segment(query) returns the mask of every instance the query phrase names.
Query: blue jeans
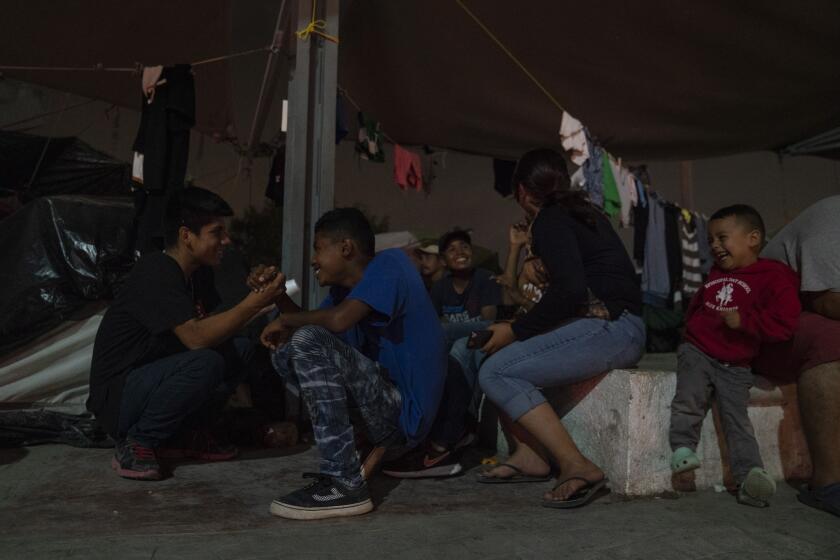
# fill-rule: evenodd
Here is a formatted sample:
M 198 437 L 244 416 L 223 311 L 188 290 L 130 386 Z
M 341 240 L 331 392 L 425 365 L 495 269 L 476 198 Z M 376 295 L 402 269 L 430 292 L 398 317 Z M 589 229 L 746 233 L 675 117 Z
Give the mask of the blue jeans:
M 516 341 L 490 356 L 482 362 L 478 371 L 479 382 L 487 397 L 514 421 L 546 401 L 540 388 L 573 384 L 613 369 L 634 366 L 642 356 L 645 342 L 645 327 L 640 317 L 624 312 L 616 321 L 591 318 L 577 319 L 554 330 L 522 341 Z
M 246 376 L 255 350 L 255 344 L 246 338 L 235 338 L 227 341 L 217 348 L 186 351 L 151 362 L 130 371 L 126 379 L 121 402 L 117 439 L 128 436 L 142 445 L 155 448 L 176 435 L 187 420 L 206 426 L 212 420 L 211 416 L 219 411 L 227 397 Z M 218 406 L 213 408 L 214 400 Z
M 282 377 L 293 371 L 296 376 L 302 398 L 307 406 L 320 456 L 320 473 L 336 477 L 354 486 L 363 482 L 360 470 L 360 463 L 355 444 L 355 435 L 352 420 L 357 419 L 363 423 L 363 428 L 371 443 L 391 446 L 404 440 L 399 425 L 402 403 L 401 393 L 380 364 L 368 358 L 324 328 L 316 326 L 305 326 L 295 331 L 287 345 L 274 351 L 271 362 Z

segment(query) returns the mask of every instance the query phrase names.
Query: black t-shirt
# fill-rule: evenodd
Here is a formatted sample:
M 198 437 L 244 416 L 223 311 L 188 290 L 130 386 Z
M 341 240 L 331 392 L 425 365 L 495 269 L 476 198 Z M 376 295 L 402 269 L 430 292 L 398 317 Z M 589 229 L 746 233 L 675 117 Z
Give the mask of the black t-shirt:
M 606 217 L 598 215 L 594 229 L 569 214 L 567 210 L 558 205 L 541 210 L 531 227 L 533 253 L 541 259 L 548 273 L 549 285 L 540 301 L 526 315 L 512 323 L 513 330 L 519 341 L 549 331 L 565 321 L 579 316 L 580 309 L 589 301 L 589 291 L 606 305 L 611 319 L 616 320 L 625 309 L 636 315 L 641 315 L 641 291 L 632 262 L 618 235 Z
M 106 312 L 97 333 L 94 345 L 90 376 L 90 395 L 86 407 L 94 413 L 104 429 L 113 435 L 117 429 L 122 393 L 127 375 L 131 370 L 143 365 L 187 350 L 172 330 L 191 319 L 203 317 L 218 305 L 219 298 L 214 286 L 212 268 L 200 267 L 187 282 L 178 263 L 172 257 L 155 251 L 144 256 L 136 263 L 123 288 Z
M 438 281 L 432 286 L 430 295 L 438 315 L 451 323 L 481 320 L 481 308 L 487 306 L 496 306 L 501 304 L 501 293 L 500 286 L 492 279 L 492 275 L 489 271 L 482 269 L 474 269 L 469 283 L 462 294 L 458 294 L 454 288 L 452 275 L 448 275 Z

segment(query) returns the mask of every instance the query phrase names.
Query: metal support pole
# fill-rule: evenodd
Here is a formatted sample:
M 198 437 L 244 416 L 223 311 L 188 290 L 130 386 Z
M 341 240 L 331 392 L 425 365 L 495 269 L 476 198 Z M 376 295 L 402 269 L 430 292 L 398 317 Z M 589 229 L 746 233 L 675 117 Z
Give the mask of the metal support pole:
M 305 274 L 308 279 L 308 250 L 306 236 L 307 192 L 307 163 L 310 63 L 310 41 L 304 41 L 294 38 L 295 58 L 290 71 L 287 133 L 286 138 L 286 162 L 285 167 L 281 270 L 290 278 L 296 279 L 304 290 L 294 298 L 297 304 L 307 305 L 307 300 L 304 296 L 306 287 Z M 297 0 L 297 5 L 292 18 L 293 29 L 302 29 L 307 25 L 311 16 L 312 0 Z
M 309 240 L 314 239 L 314 224 L 321 215 L 334 207 L 335 151 L 335 135 L 337 82 L 338 44 L 317 37 L 314 44 L 313 63 L 312 106 L 313 116 L 310 142 L 311 164 L 310 170 L 311 178 Z M 328 0 L 319 2 L 317 17 L 326 22 L 325 34 L 338 36 L 339 18 L 339 0 Z M 318 286 L 317 280 L 310 269 L 308 297 L 309 309 L 317 308 L 326 295 L 326 289 Z

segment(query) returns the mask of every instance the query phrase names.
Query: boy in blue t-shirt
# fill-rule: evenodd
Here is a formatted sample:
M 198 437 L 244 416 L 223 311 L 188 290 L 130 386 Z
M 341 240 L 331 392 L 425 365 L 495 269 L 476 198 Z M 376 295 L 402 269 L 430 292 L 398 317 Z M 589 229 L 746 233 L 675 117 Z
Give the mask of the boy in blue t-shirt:
M 271 514 L 291 519 L 316 519 L 363 514 L 373 509 L 355 446 L 351 415 L 361 417 L 367 437 L 376 447 L 410 449 L 424 440 L 436 416 L 446 375 L 446 351 L 443 333 L 422 281 L 410 259 L 401 250 L 386 250 L 374 256 L 374 235 L 364 215 L 354 208 L 338 208 L 323 215 L 315 225 L 314 255 L 311 263 L 321 286 L 331 286 L 330 294 L 318 310 L 301 312 L 285 294 L 277 304 L 282 314 L 262 331 L 262 342 L 274 351 L 274 361 L 278 371 L 286 366 L 277 345 L 289 341 L 283 350 L 297 379 L 312 421 L 314 436 L 321 456 L 319 473 L 311 484 L 272 502 Z

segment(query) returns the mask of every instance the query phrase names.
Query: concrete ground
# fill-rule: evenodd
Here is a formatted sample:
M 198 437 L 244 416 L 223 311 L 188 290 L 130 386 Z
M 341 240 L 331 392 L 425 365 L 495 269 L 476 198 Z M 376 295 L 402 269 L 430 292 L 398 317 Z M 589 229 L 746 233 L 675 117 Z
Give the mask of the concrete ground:
M 168 559 L 369 558 L 478 558 L 669 559 L 837 559 L 840 548 L 840 519 L 799 504 L 792 486 L 782 485 L 772 507 L 761 510 L 738 505 L 731 495 L 709 491 L 668 497 L 628 500 L 610 494 L 580 510 L 564 511 L 543 508 L 538 504 L 546 484 L 485 485 L 474 483 L 474 473 L 448 480 L 397 481 L 380 475 L 371 482 L 377 508 L 371 515 L 335 521 L 297 522 L 274 518 L 267 512 L 271 499 L 301 486 L 300 473 L 316 467 L 316 452 L 303 447 L 283 452 L 249 451 L 236 461 L 216 464 L 186 463 L 175 466 L 173 477 L 161 482 L 137 482 L 120 479 L 109 469 L 111 450 L 85 450 L 56 444 L 22 449 L 0 450 L 0 558 Z M 474 465 L 481 455 L 475 450 L 469 456 Z

